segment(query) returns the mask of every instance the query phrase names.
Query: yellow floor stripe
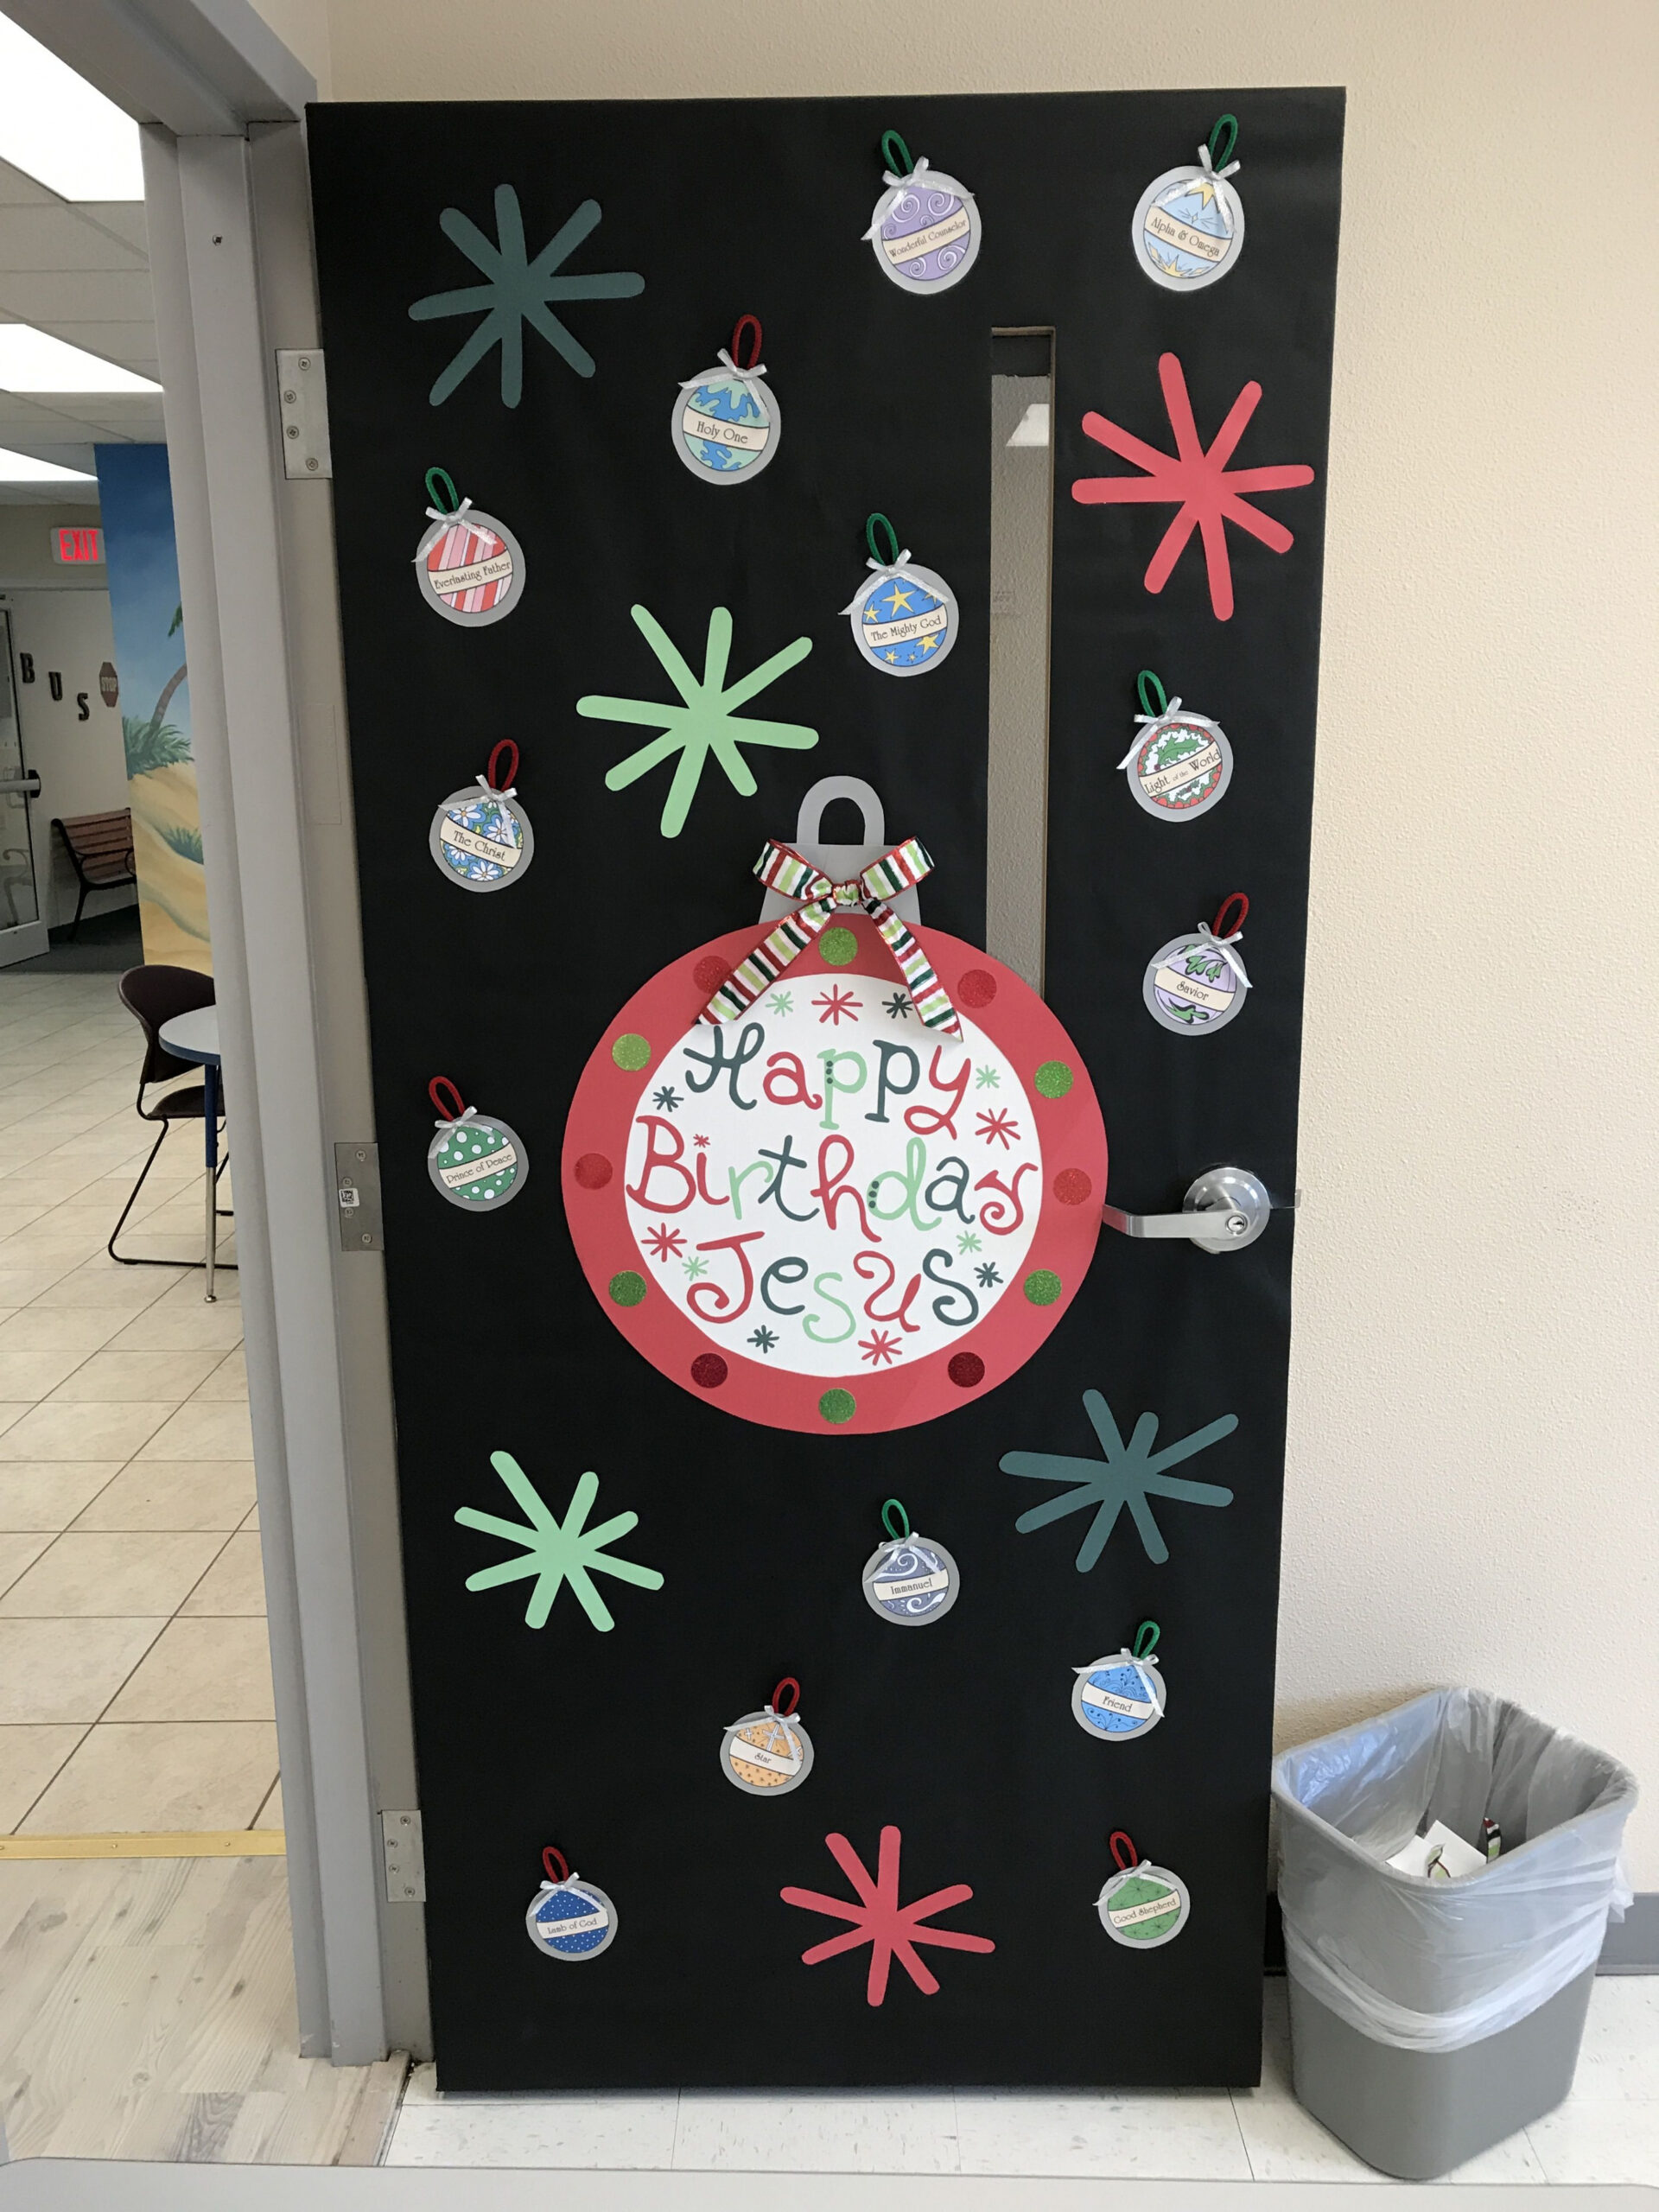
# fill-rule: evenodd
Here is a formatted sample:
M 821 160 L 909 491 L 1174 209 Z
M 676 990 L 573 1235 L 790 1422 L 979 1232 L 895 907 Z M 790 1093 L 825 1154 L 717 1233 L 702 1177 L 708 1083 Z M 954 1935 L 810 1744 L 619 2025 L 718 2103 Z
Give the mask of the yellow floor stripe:
M 131 1858 L 227 1858 L 285 1855 L 285 1832 L 279 1830 L 251 1829 L 218 1832 L 0 1836 L 0 1860 L 112 1859 Z

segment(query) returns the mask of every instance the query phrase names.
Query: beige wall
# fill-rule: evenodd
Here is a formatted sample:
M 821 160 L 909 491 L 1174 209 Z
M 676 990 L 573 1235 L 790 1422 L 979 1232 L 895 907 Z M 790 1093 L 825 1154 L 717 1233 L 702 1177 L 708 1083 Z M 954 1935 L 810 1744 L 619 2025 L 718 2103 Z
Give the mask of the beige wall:
M 1281 1738 L 1288 1741 L 1442 1680 L 1490 1684 L 1614 1750 L 1659 1783 L 1659 1402 L 1656 1402 L 1654 1201 L 1642 1168 L 1654 1157 L 1659 791 L 1655 774 L 1655 273 L 1639 223 L 1659 69 L 1659 7 L 1634 0 L 1236 0 L 1198 15 L 1122 0 L 966 0 L 913 38 L 884 0 L 772 0 L 725 37 L 690 0 L 499 0 L 484 14 L 443 0 L 271 0 L 336 98 L 454 99 L 1346 84 L 1350 95 L 1304 1088 L 1304 1134 L 1281 1651 Z M 1630 1832 L 1637 1886 L 1659 1889 L 1659 1808 Z

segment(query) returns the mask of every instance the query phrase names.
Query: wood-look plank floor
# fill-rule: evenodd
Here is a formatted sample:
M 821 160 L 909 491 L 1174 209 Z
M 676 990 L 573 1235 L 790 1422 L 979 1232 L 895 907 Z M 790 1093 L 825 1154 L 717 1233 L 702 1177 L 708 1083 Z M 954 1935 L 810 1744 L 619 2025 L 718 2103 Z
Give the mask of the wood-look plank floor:
M 270 1859 L 0 1863 L 0 2103 L 12 2155 L 325 2164 L 377 2163 L 396 2111 L 407 2063 L 400 2056 L 372 2066 L 344 2069 L 298 2056 L 284 1861 Z

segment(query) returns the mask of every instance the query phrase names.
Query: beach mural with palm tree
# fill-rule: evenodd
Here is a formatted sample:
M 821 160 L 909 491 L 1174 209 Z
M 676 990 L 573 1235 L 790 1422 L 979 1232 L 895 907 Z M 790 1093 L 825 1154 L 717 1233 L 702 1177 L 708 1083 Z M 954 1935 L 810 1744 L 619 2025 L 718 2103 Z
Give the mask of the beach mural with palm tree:
M 188 677 L 166 446 L 128 443 L 96 448 L 99 477 L 145 961 L 211 971 L 212 961 L 196 777 L 191 743 Z

